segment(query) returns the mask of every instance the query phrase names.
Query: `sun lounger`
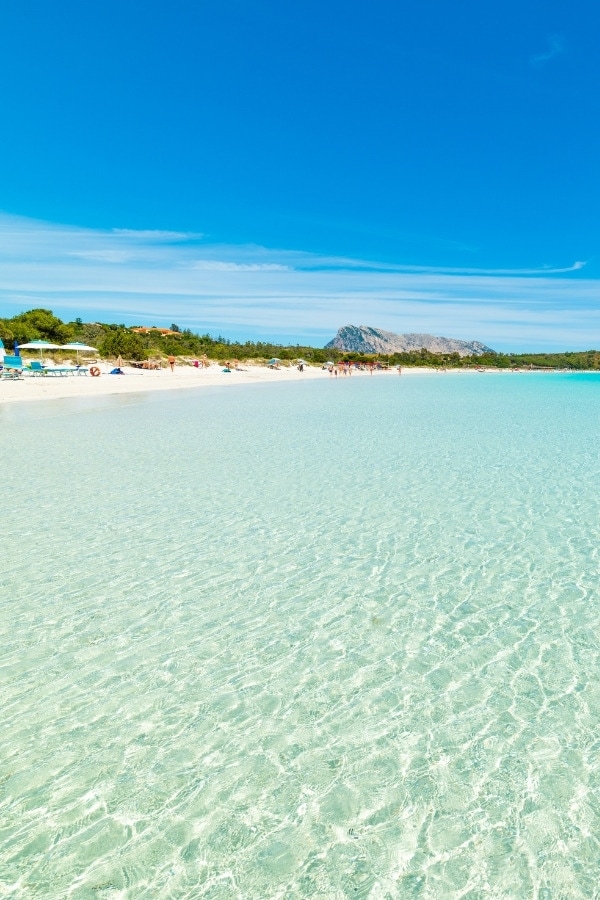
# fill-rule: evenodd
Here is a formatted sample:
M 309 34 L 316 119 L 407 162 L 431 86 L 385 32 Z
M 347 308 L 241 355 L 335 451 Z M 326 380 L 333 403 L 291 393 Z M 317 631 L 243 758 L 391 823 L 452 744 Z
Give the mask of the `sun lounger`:
M 32 376 L 40 376 L 45 374 L 45 369 L 41 362 L 36 360 L 29 362 L 25 368 L 26 373 Z
M 64 377 L 70 375 L 75 374 L 76 368 L 71 366 L 66 366 L 46 365 L 43 369 L 43 374 L 46 376 L 59 376 Z
M 31 376 L 56 376 L 79 375 L 87 375 L 89 370 L 86 366 L 66 366 L 44 365 L 39 360 L 32 360 L 25 366 L 24 371 Z
M 12 379 L 16 379 L 21 378 L 24 366 L 20 356 L 4 356 L 3 366 L 1 374 L 1 378 Z

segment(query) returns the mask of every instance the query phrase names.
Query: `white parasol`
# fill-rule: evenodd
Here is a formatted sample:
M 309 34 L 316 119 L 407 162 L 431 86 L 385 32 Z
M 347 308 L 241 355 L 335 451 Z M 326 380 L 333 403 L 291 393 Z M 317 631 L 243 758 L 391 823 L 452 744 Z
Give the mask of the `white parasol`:
M 63 345 L 62 345 L 60 349 L 67 350 L 75 350 L 77 354 L 77 361 L 79 364 L 79 352 L 92 352 L 96 353 L 99 352 L 98 349 L 80 342 L 73 342 Z
M 44 340 L 34 340 L 23 344 L 19 344 L 19 351 L 23 349 L 38 349 L 40 352 L 40 361 L 42 358 L 42 353 L 44 350 L 48 351 L 50 350 L 61 349 L 60 345 L 55 344 Z

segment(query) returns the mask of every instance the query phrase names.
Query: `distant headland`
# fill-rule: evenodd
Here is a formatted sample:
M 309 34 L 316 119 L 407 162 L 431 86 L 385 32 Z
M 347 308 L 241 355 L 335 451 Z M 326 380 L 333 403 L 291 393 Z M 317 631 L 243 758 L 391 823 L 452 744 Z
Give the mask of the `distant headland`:
M 468 342 L 461 340 L 418 333 L 398 334 L 367 326 L 346 325 L 339 329 L 334 339 L 325 346 L 329 349 L 365 354 L 381 354 L 412 353 L 423 349 L 436 354 L 457 354 L 462 357 L 469 356 L 480 356 L 496 352 L 491 348 L 477 341 Z

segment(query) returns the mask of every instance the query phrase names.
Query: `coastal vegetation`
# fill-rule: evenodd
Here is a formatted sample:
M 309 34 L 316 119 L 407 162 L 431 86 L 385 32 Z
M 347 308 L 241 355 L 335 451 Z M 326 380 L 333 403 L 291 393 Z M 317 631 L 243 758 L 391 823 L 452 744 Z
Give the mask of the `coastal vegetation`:
M 213 337 L 208 334 L 196 334 L 173 323 L 169 328 L 129 327 L 123 324 L 87 323 L 78 318 L 66 323 L 46 309 L 33 309 L 8 318 L 0 318 L 0 335 L 6 347 L 12 349 L 14 342 L 19 344 L 38 339 L 60 344 L 78 341 L 96 347 L 103 358 L 114 358 L 118 356 L 134 361 L 172 356 L 189 359 L 204 356 L 211 360 L 221 361 L 229 359 L 263 361 L 276 356 L 286 363 L 302 358 L 310 364 L 321 365 L 330 360 L 335 362 L 350 361 L 372 362 L 386 366 L 425 366 L 435 368 L 537 368 L 541 369 L 562 368 L 577 370 L 600 369 L 600 350 L 556 353 L 528 353 L 509 354 L 492 352 L 477 356 L 461 356 L 457 353 L 439 354 L 423 349 L 418 351 L 389 354 L 368 354 L 350 353 L 329 348 L 318 348 L 300 345 L 286 346 L 270 342 L 254 341 L 239 342 L 229 340 L 222 336 Z

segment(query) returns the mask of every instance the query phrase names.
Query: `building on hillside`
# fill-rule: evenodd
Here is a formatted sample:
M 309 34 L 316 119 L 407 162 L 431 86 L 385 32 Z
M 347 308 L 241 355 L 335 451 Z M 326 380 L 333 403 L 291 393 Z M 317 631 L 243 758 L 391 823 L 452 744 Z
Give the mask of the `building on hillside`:
M 161 328 L 155 327 L 137 326 L 131 328 L 131 332 L 132 331 L 139 334 L 150 334 L 155 333 L 159 334 L 163 336 L 180 336 L 180 332 L 165 328 Z

